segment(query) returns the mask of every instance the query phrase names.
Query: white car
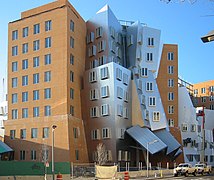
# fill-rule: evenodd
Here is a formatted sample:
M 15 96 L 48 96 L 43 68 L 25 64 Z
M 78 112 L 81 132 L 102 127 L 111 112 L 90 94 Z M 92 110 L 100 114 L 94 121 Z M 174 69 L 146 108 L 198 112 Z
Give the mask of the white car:
M 198 174 L 202 174 L 203 175 L 205 173 L 210 174 L 212 170 L 211 166 L 207 166 L 206 164 L 202 163 L 198 164 L 195 165 L 195 166 L 197 169 Z
M 191 164 L 187 163 L 181 163 L 183 164 L 179 164 L 176 168 L 175 167 L 173 172 L 175 177 L 181 175 L 188 176 L 190 174 L 194 175 L 195 177 L 197 173 L 197 168 L 193 167 Z

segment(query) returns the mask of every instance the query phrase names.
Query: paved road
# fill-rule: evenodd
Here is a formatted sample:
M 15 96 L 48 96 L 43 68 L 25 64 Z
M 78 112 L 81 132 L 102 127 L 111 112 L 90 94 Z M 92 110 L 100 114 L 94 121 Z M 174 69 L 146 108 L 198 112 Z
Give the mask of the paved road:
M 202 176 L 201 175 L 193 176 L 184 177 L 184 176 L 175 177 L 171 176 L 171 177 L 155 178 L 151 177 L 147 179 L 148 178 L 143 177 L 145 178 L 138 178 L 134 180 L 173 180 L 171 179 L 180 180 L 214 180 L 214 174 L 210 175 L 206 175 Z

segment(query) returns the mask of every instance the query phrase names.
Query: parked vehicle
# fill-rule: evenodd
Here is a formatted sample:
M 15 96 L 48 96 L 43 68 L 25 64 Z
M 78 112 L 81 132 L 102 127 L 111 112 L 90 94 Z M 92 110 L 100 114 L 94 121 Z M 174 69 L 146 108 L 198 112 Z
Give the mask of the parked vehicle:
M 200 164 L 196 164 L 195 167 L 196 169 L 197 167 L 197 173 L 200 174 L 204 175 L 205 173 L 210 174 L 212 170 L 212 167 L 210 166 L 205 165 L 207 164 L 201 163 Z
M 173 172 L 175 177 L 176 177 L 180 175 L 188 176 L 190 174 L 194 175 L 195 177 L 197 173 L 197 168 L 192 166 L 191 164 L 187 163 L 181 163 L 183 164 L 179 164 L 174 170 L 174 172 Z

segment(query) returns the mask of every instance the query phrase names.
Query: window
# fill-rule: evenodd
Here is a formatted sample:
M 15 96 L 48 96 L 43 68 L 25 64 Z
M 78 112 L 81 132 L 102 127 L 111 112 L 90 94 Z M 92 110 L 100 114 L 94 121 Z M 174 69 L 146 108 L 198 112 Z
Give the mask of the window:
M 186 156 L 189 161 L 189 162 L 193 162 L 193 155 L 191 154 L 187 154 Z
M 198 94 L 198 89 L 195 89 L 194 92 L 195 95 Z
M 18 83 L 18 78 L 16 77 L 14 78 L 12 78 L 12 88 L 13 88 L 17 87 Z
M 71 19 L 70 22 L 70 30 L 74 32 L 74 23 Z
M 206 88 L 204 87 L 202 88 L 201 89 L 201 93 L 204 94 L 206 93 Z
M 20 132 L 20 139 L 26 139 L 26 129 L 21 129 Z
M 146 85 L 146 91 L 153 91 L 153 82 L 147 82 Z
M 18 38 L 18 30 L 14 30 L 13 32 L 12 30 L 12 40 L 17 40 Z
M 106 150 L 106 157 L 107 161 L 112 161 L 112 154 L 111 150 Z
M 152 62 L 153 60 L 153 53 L 147 53 L 147 61 Z
M 31 131 L 31 138 L 37 138 L 38 134 L 38 129 L 36 128 L 32 128 Z
M 51 116 L 51 106 L 47 105 L 46 107 L 45 105 L 45 116 Z
M 34 41 L 33 42 L 33 49 L 34 51 L 38 51 L 40 47 L 40 40 L 36 40 Z
M 118 104 L 117 107 L 117 115 L 121 117 L 123 116 L 123 106 Z
M 118 68 L 116 68 L 116 79 L 120 81 L 122 80 L 122 70 Z
M 22 46 L 22 53 L 24 54 L 28 52 L 28 43 L 24 43 Z
M 36 160 L 36 151 L 35 150 L 31 150 L 31 160 Z
M 120 47 L 117 47 L 116 50 L 116 55 L 120 60 L 122 57 L 122 51 Z
M 46 21 L 45 22 L 45 31 L 50 31 L 52 28 L 52 21 L 50 20 Z
M 51 80 L 51 71 L 46 71 L 44 74 L 44 82 L 50 82 Z
M 45 57 L 45 65 L 51 64 L 51 54 L 46 54 Z
M 214 160 L 214 155 L 210 155 L 210 162 L 213 162 Z
M 18 102 L 18 95 L 19 94 L 15 93 L 13 94 L 12 95 L 12 104 L 14 104 Z
M 22 92 L 22 102 L 27 102 L 28 100 L 28 92 Z
M 128 102 L 128 91 L 125 91 L 124 89 L 124 101 L 127 102 Z
M 96 105 L 95 107 L 90 108 L 90 117 L 95 118 L 93 117 L 98 117 L 99 113 L 99 109 Z
M 169 79 L 168 82 L 168 87 L 174 87 L 174 80 L 173 79 Z
M 70 99 L 74 99 L 74 89 L 72 88 L 70 88 Z
M 122 88 L 118 86 L 117 87 L 117 98 L 122 99 L 123 99 L 123 88 Z
M 100 69 L 101 71 L 101 80 L 109 78 L 108 77 L 108 67 L 105 67 Z
M 25 160 L 25 152 L 26 151 L 22 150 L 20 152 L 20 160 Z
M 28 118 L 28 108 L 22 108 L 22 118 Z
M 73 54 L 70 54 L 70 64 L 74 65 L 74 58 Z
M 107 63 L 107 59 L 106 56 L 102 56 L 100 57 L 99 58 L 99 65 L 103 65 Z
M 12 56 L 17 56 L 18 54 L 18 46 L 13 46 L 12 49 Z
M 39 73 L 35 73 L 37 74 L 33 74 L 33 84 L 38 84 L 39 82 Z
M 74 38 L 72 37 L 70 37 L 70 47 L 73 48 L 74 48 Z
M 79 128 L 74 127 L 73 130 L 73 134 L 75 139 L 77 139 L 79 136 Z
M 43 130 L 43 138 L 48 138 L 49 136 L 49 127 L 44 127 Z
M 45 37 L 45 48 L 50 48 L 51 46 L 51 37 L 47 37 L 46 39 Z
M 145 101 L 146 101 L 145 95 L 142 94 L 140 98 L 142 106 L 143 105 L 145 105 Z M 152 101 L 153 101 L 153 100 L 152 99 Z
M 174 120 L 172 119 L 168 119 L 168 123 L 169 127 L 174 127 Z
M 70 71 L 70 82 L 74 82 L 74 72 L 72 71 Z
M 76 160 L 79 160 L 79 150 L 77 148 L 75 151 L 75 156 Z
M 196 132 L 196 124 L 191 124 L 191 132 Z
M 210 105 L 210 110 L 214 110 L 214 105 L 212 105 L 214 104 Z
M 70 108 L 70 113 L 73 117 L 74 115 L 74 106 L 71 105 Z
M 50 99 L 51 97 L 51 88 L 47 88 L 45 89 L 44 90 L 44 98 L 46 99 Z
M 168 56 L 167 56 L 169 61 L 175 60 L 174 59 L 174 53 L 172 52 L 168 52 Z
M 101 116 L 105 116 L 109 115 L 109 105 L 107 104 L 105 104 L 101 106 Z
M 39 117 L 39 107 L 33 107 L 33 117 Z
M 16 109 L 12 109 L 12 119 L 18 119 L 18 110 Z
M 141 90 L 142 90 L 142 80 L 140 79 L 138 79 L 138 89 Z
M 90 83 L 95 82 L 97 81 L 97 75 L 95 70 L 93 71 L 91 71 L 89 75 L 89 82 L 92 82 Z
M 94 129 L 96 130 L 92 130 L 91 133 L 92 140 L 96 140 L 100 139 L 100 130 L 98 129 Z
M 110 27 L 110 35 L 114 40 L 115 36 L 115 29 L 112 27 Z
M 90 100 L 97 100 L 98 98 L 98 90 L 97 89 L 93 89 L 91 90 L 90 91 Z M 102 92 L 102 87 L 101 90 Z M 101 94 L 102 94 L 102 93 L 101 92 Z
M 33 100 L 39 100 L 39 90 L 34 90 L 33 93 Z
M 154 38 L 149 37 L 148 40 L 148 46 L 154 46 Z
M 202 132 L 201 131 L 201 125 L 199 125 L 197 126 L 198 130 L 198 133 Z
M 10 139 L 15 139 L 16 130 L 10 130 Z
M 174 99 L 174 93 L 172 92 L 168 92 L 168 99 L 169 101 L 173 101 Z
M 116 33 L 116 41 L 120 46 L 122 43 L 122 37 L 121 33 Z
M 127 35 L 127 47 L 131 46 L 134 42 L 134 36 L 133 35 L 129 35 L 128 37 Z
M 109 87 L 107 86 L 102 86 L 101 89 L 101 97 L 104 98 L 108 97 L 109 95 Z
M 209 89 L 210 92 L 214 92 L 214 86 L 210 86 Z
M 102 27 L 98 27 L 97 29 L 96 27 L 96 38 L 102 37 L 103 33 L 103 31 Z
M 156 111 L 154 111 L 153 114 L 153 121 L 160 121 L 160 112 Z
M 96 55 L 96 47 L 97 46 L 93 45 L 92 46 L 88 48 L 88 56 L 91 57 Z
M 22 86 L 27 86 L 28 84 L 28 75 L 24 75 L 26 76 L 22 76 Z
M 98 42 L 98 46 L 97 44 L 98 48 L 98 52 L 106 51 L 105 50 L 106 46 L 106 42 L 104 40 L 100 40 L 102 41 Z
M 17 72 L 18 70 L 18 62 L 12 62 L 12 72 Z
M 211 100 L 209 101 L 214 101 L 214 96 L 212 94 L 209 99 Z
M 94 42 L 94 32 L 90 32 L 87 36 L 87 40 L 86 38 L 87 44 L 88 44 L 92 42 Z
M 39 60 L 40 62 L 39 58 L 40 57 L 33 57 L 33 67 L 39 67 Z
M 112 137 L 111 136 L 111 132 L 109 128 L 103 128 L 102 131 L 102 138 L 104 139 Z
M 174 114 L 174 106 L 173 105 L 169 105 L 168 108 L 168 114 Z
M 128 85 L 128 75 L 124 73 L 123 74 L 123 84 Z
M 34 27 L 34 34 L 36 34 L 40 33 L 40 24 L 35 24 Z
M 98 65 L 98 60 L 95 59 L 91 61 L 90 64 L 90 68 L 92 69 L 96 67 L 98 67 L 99 63 Z M 106 62 L 102 60 L 104 59 L 102 58 L 103 56 L 99 58 L 100 62 L 100 63 L 104 63 L 102 65 Z
M 126 107 L 124 107 L 123 116 L 125 119 L 128 119 L 129 115 L 128 108 Z
M 27 37 L 28 35 L 29 28 L 28 27 L 24 27 L 26 28 L 23 28 L 22 34 L 23 38 Z
M 168 74 L 174 74 L 174 66 L 168 66 Z
M 115 53 L 116 51 L 116 42 L 112 40 L 110 45 L 110 49 L 112 53 Z
M 156 97 L 149 97 L 149 106 L 156 106 Z
M 206 97 L 201 97 L 201 102 L 204 103 L 206 102 Z
M 148 75 L 148 68 L 142 68 L 141 71 L 141 76 L 143 77 L 147 77 Z
M 22 60 L 22 68 L 23 70 L 28 69 L 28 59 L 24 59 L 26 60 Z
M 183 132 L 186 132 L 188 129 L 187 124 L 182 124 L 181 127 Z

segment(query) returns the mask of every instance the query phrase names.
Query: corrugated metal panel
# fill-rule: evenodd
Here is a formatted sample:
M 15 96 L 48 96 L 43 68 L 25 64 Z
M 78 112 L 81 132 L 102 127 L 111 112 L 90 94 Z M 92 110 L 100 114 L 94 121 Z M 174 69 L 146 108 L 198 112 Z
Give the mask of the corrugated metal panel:
M 148 151 L 152 154 L 154 154 L 166 148 L 167 146 L 167 145 L 147 128 L 142 128 L 139 126 L 136 126 L 132 127 L 125 131 L 129 134 L 129 135 L 143 147 L 146 149 L 147 149 L 147 144 L 150 143 L 148 146 Z M 154 143 L 152 143 L 154 141 L 158 141 Z
M 1 141 L 0 142 L 0 155 L 2 153 L 9 152 L 13 151 L 10 147 Z
M 174 151 L 179 149 L 181 145 L 179 143 L 172 135 L 170 132 L 165 129 L 161 129 L 163 130 L 154 131 L 153 133 L 163 141 L 167 146 L 167 155 L 173 152 Z

